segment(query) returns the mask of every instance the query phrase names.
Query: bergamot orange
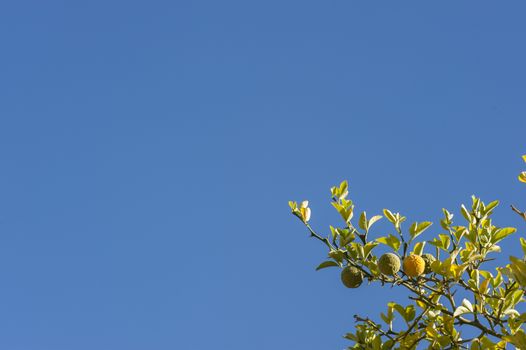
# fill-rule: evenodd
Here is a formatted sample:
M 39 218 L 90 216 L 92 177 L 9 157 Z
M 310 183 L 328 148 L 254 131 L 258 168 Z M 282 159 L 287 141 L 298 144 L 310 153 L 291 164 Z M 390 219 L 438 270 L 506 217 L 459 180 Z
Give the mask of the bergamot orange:
M 399 257 L 395 254 L 391 253 L 387 253 L 383 255 L 379 259 L 378 263 L 378 267 L 381 273 L 385 275 L 393 276 L 394 275 L 400 270 L 401 264 Z
M 405 258 L 403 263 L 404 271 L 409 277 L 416 277 L 424 273 L 425 267 L 425 261 L 418 255 L 413 254 L 411 255 L 410 255 Z
M 363 275 L 361 271 L 357 268 L 352 266 L 347 266 L 342 270 L 341 274 L 341 278 L 342 282 L 346 287 L 351 288 L 356 288 L 360 286 L 362 284 L 363 280 Z

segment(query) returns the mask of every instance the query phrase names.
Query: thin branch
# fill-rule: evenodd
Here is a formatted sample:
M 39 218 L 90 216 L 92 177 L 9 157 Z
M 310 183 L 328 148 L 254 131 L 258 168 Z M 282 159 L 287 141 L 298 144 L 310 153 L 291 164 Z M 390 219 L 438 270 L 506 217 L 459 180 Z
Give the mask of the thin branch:
M 518 209 L 513 205 L 511 205 L 511 209 L 525 220 L 526 220 L 526 212 L 523 212 Z

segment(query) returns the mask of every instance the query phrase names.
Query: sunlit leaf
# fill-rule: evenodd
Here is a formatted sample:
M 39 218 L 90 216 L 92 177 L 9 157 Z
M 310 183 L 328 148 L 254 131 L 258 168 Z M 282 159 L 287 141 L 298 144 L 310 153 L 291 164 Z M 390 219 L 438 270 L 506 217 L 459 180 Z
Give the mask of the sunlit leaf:
M 334 261 L 323 261 L 316 269 L 316 271 L 329 267 L 340 266 L 339 264 Z
M 367 231 L 368 229 L 366 213 L 365 211 L 361 213 L 359 220 L 359 227 L 363 230 Z
M 497 229 L 494 234 L 492 241 L 494 243 L 498 242 L 508 236 L 514 233 L 518 229 L 511 227 L 507 227 L 505 228 Z
M 426 242 L 424 241 L 422 242 L 416 243 L 413 250 L 413 254 L 418 255 L 422 255 L 424 247 L 425 247 Z
M 399 239 L 395 236 L 391 234 L 387 237 L 381 237 L 375 240 L 380 243 L 385 244 L 392 248 L 393 250 L 398 251 L 400 247 L 401 243 Z
M 392 223 L 396 223 L 396 219 L 394 215 L 390 210 L 386 209 L 384 209 L 383 212 L 385 217 Z
M 463 314 L 470 313 L 471 311 L 467 308 L 464 306 L 458 306 L 454 312 L 453 316 L 456 317 Z

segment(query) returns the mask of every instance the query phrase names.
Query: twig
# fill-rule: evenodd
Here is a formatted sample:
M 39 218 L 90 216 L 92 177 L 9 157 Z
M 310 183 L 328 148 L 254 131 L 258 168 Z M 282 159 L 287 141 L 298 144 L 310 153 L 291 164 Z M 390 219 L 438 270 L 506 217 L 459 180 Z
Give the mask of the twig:
M 526 212 L 523 212 L 518 209 L 513 205 L 511 205 L 511 209 L 525 220 L 526 220 Z

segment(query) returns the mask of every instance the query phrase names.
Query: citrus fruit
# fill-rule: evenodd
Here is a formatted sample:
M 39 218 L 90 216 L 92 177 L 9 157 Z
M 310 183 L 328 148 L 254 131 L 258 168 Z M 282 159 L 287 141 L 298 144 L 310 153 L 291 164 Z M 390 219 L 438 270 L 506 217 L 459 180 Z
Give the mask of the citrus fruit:
M 394 275 L 400 270 L 401 264 L 400 260 L 398 256 L 392 253 L 387 253 L 383 255 L 379 259 L 378 263 L 378 267 L 381 273 L 385 275 L 390 275 L 390 276 Z
M 425 262 L 423 258 L 418 255 L 413 254 L 408 256 L 404 259 L 403 264 L 404 272 L 410 277 L 416 277 L 424 273 L 425 267 Z
M 362 273 L 358 268 L 351 266 L 347 266 L 342 270 L 341 274 L 341 278 L 342 282 L 346 287 L 351 288 L 355 288 L 359 287 L 362 283 L 363 281 L 363 277 Z

